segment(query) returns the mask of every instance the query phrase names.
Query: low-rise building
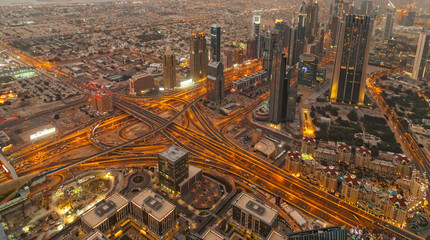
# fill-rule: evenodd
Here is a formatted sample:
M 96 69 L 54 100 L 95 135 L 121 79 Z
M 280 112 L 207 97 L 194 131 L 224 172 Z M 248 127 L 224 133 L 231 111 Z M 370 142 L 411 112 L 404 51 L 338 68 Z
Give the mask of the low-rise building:
M 148 90 L 153 89 L 155 85 L 154 82 L 154 76 L 151 74 L 145 74 L 147 73 L 143 74 L 136 75 L 129 79 L 130 89 L 130 94 L 132 94 L 134 95 L 143 93 Z
M 355 167 L 362 168 L 368 168 L 371 160 L 371 151 L 366 148 L 362 146 L 356 148 L 355 165 Z
M 301 152 L 304 154 L 311 156 L 313 156 L 316 148 L 316 140 L 311 137 L 307 136 L 305 136 L 302 141 Z
M 325 166 L 320 172 L 320 178 L 319 176 L 320 181 L 320 185 L 325 189 L 330 192 L 335 192 L 337 189 L 338 185 L 338 181 L 339 173 L 335 168 L 334 166 Z
M 300 167 L 302 159 L 300 152 L 296 151 L 288 151 L 286 156 L 285 159 L 285 168 L 286 170 L 291 172 L 294 175 L 296 175 L 300 173 Z
M 348 145 L 344 143 L 338 143 L 337 149 L 338 153 L 338 157 L 337 161 L 340 163 L 344 163 L 348 165 L 351 163 L 352 153 L 352 148 Z
M 386 217 L 392 220 L 401 226 L 405 223 L 407 216 L 407 211 L 408 211 L 407 207 L 407 203 L 405 199 L 399 194 L 391 195 L 389 198 L 389 203 L 386 208 L 385 214 L 385 218 Z
M 361 183 L 359 179 L 354 175 L 346 175 L 343 180 L 341 193 L 341 197 L 347 201 L 352 203 L 356 203 L 358 201 L 359 197 L 360 187 Z
M 233 221 L 243 228 L 260 237 L 264 238 L 268 237 L 273 228 L 277 226 L 277 219 L 279 214 L 279 210 L 267 204 L 263 201 L 257 198 L 251 196 L 245 193 L 241 193 L 232 203 L 233 215 Z
M 393 158 L 393 164 L 394 164 L 396 168 L 395 173 L 400 176 L 403 177 L 409 178 L 411 171 L 411 160 L 403 154 L 395 154 Z
M 167 201 L 162 197 L 151 190 L 147 188 L 131 200 L 131 210 L 133 217 L 137 219 L 142 225 L 141 228 L 147 228 L 155 235 L 161 238 L 168 232 L 176 225 L 176 207 L 172 204 Z
M 128 200 L 119 193 L 115 193 L 109 197 L 99 202 L 95 206 L 85 213 L 81 217 L 83 228 L 89 232 L 96 230 L 98 230 L 104 233 L 111 229 L 118 223 L 128 214 L 129 210 Z

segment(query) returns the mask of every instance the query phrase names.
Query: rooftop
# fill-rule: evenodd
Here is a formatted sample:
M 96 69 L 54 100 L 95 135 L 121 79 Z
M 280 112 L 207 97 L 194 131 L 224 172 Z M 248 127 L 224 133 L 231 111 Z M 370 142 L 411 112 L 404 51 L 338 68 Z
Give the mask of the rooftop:
M 203 236 L 202 238 L 205 240 L 224 240 L 225 238 L 220 234 L 213 230 L 208 230 Z
M 258 219 L 259 219 L 269 225 L 273 225 L 272 224 L 278 216 L 279 212 L 278 210 L 265 203 L 265 202 L 257 198 L 251 196 L 245 193 L 241 193 L 233 203 L 232 205 L 233 205 L 239 208 L 243 211 L 247 212 L 251 215 Z
M 159 153 L 159 155 L 168 160 L 174 162 L 180 159 L 184 156 L 188 154 L 188 152 L 180 147 L 175 145 L 171 145 L 170 147 Z
M 161 222 L 168 215 L 175 210 L 175 206 L 172 204 L 168 202 L 161 196 L 157 194 L 151 190 L 147 188 L 138 195 L 132 199 L 132 203 L 134 204 L 146 212 L 150 215 L 157 220 Z
M 86 222 L 92 229 L 98 226 L 98 225 L 124 207 L 128 204 L 128 200 L 119 193 L 116 193 L 101 201 L 88 211 L 82 215 L 82 221 Z
M 287 238 L 283 236 L 279 233 L 275 231 L 272 231 L 269 236 L 267 240 L 286 240 Z

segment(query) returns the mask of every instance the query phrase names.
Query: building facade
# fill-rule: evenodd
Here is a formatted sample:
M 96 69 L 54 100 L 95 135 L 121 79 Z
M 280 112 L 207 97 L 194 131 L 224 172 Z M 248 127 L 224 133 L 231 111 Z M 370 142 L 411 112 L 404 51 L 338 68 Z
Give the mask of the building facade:
M 163 57 L 163 76 L 164 88 L 167 89 L 172 89 L 176 87 L 177 86 L 176 79 L 176 62 L 175 55 L 170 51 L 172 50 L 168 49 Z
M 279 214 L 279 210 L 267 204 L 263 201 L 259 199 L 253 197 L 245 193 L 242 193 L 233 201 L 232 206 L 233 213 L 232 217 L 233 221 L 243 228 L 258 236 L 259 237 L 264 238 L 268 237 L 272 230 L 277 224 L 277 219 Z
M 129 79 L 130 89 L 130 94 L 136 95 L 144 93 L 145 91 L 153 89 L 155 86 L 154 80 L 154 76 L 151 74 L 143 73 L 145 74 L 138 74 Z
M 112 100 L 112 98 L 110 94 L 98 92 L 92 94 L 92 106 L 94 110 L 95 111 L 99 114 L 105 114 L 113 111 Z
M 197 33 L 193 33 L 190 40 L 190 76 L 194 82 L 204 79 L 207 75 L 207 69 L 209 60 L 208 59 L 208 51 L 206 45 L 205 32 L 199 32 Z
M 208 68 L 207 85 L 207 94 L 206 92 L 207 99 L 213 102 L 222 103 L 220 102 L 224 99 L 225 93 L 225 87 L 224 68 L 222 63 L 220 62 L 211 61 L 209 64 Z
M 430 31 L 425 31 L 427 32 L 422 32 L 420 33 L 418 41 L 416 54 L 414 62 L 412 74 L 412 78 L 416 79 L 417 80 L 430 80 Z
M 305 86 L 312 87 L 316 85 L 316 79 L 318 67 L 318 58 L 316 55 L 310 54 L 301 54 L 299 58 L 298 79 L 298 83 Z
M 341 23 L 339 38 L 339 42 L 337 46 L 335 65 L 331 87 L 330 100 L 336 102 L 355 104 L 364 104 L 365 85 L 369 52 L 370 38 L 372 30 L 371 21 L 370 17 L 366 16 L 350 15 L 345 15 L 344 19 Z
M 188 153 L 187 151 L 175 145 L 172 145 L 166 149 L 158 154 L 158 165 L 159 181 L 162 186 L 171 192 L 179 192 L 181 182 L 187 178 L 189 174 L 189 170 Z
M 133 217 L 137 219 L 138 222 L 142 224 L 141 227 L 145 228 L 146 227 L 155 235 L 161 238 L 168 232 L 176 225 L 176 207 L 172 204 L 167 201 L 161 196 L 157 194 L 148 188 L 144 190 L 131 200 L 131 212 Z

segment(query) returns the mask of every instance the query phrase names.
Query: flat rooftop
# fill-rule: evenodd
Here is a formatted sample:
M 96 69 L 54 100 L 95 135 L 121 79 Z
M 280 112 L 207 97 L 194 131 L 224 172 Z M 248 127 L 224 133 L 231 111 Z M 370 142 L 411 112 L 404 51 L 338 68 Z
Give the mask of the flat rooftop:
M 241 193 L 233 203 L 233 205 L 248 213 L 249 214 L 271 226 L 272 224 L 276 219 L 280 211 L 276 209 L 267 204 L 263 201 L 257 198 L 251 196 L 245 193 Z
M 287 238 L 283 236 L 279 233 L 275 231 L 272 231 L 269 236 L 267 240 L 287 240 Z
M 85 222 L 92 228 L 96 227 L 106 219 L 108 218 L 124 207 L 128 204 L 128 200 L 119 193 L 116 193 L 101 201 L 88 211 L 84 213 L 81 219 Z
M 134 204 L 143 210 L 156 219 L 156 220 L 161 221 L 173 211 L 175 210 L 175 206 L 172 204 L 166 201 L 165 199 L 148 188 L 144 190 L 138 195 L 132 199 L 132 203 Z
M 108 240 L 108 238 L 99 231 L 98 230 L 96 231 L 91 233 L 87 235 L 84 239 L 85 240 Z
M 174 162 L 180 159 L 184 156 L 188 154 L 188 152 L 182 148 L 178 146 L 174 145 L 172 145 L 163 151 L 159 153 L 159 155 L 168 160 Z
M 220 234 L 213 230 L 209 230 L 203 235 L 203 239 L 206 240 L 224 240 L 225 238 Z

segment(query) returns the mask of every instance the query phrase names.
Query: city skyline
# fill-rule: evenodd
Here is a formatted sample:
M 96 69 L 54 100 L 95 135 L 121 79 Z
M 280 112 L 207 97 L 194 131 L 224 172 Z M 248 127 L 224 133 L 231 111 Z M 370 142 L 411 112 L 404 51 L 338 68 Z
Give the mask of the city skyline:
M 358 2 L 331 0 L 327 2 L 307 1 L 189 1 L 55 2 L 49 3 L 18 0 L 5 7 L 0 6 L 0 174 L 0 239 L 262 239 L 266 240 L 285 239 L 426 239 L 430 237 L 429 185 L 430 161 L 430 90 L 428 68 L 430 8 L 426 2 L 363 0 Z

